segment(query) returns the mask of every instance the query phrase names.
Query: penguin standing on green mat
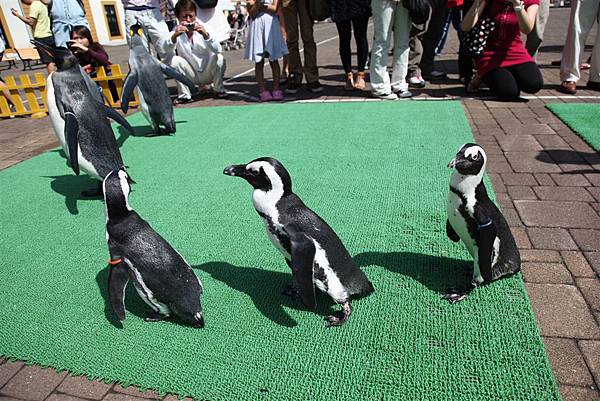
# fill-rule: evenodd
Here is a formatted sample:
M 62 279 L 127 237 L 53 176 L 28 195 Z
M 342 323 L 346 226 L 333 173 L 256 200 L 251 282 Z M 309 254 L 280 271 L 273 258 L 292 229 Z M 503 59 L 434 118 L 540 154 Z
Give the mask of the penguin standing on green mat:
M 464 287 L 450 290 L 444 297 L 452 303 L 456 303 L 466 298 L 475 287 L 515 273 L 520 270 L 521 261 L 519 252 L 514 238 L 506 220 L 496 205 L 490 200 L 482 179 L 485 172 L 487 157 L 482 147 L 472 143 L 467 143 L 459 148 L 458 152 L 447 166 L 454 169 L 451 177 L 448 197 L 446 231 L 448 237 L 455 242 L 462 240 L 474 260 L 472 278 Z
M 338 304 L 342 306 L 341 310 L 325 318 L 327 326 L 339 326 L 345 323 L 352 312 L 350 301 L 351 296 L 365 296 L 374 291 L 372 284 L 355 263 L 337 235 L 327 223 L 305 205 L 299 197 L 293 193 L 290 175 L 280 162 L 272 158 L 258 158 L 247 164 L 229 166 L 224 169 L 224 174 L 245 179 L 254 189 L 252 197 L 254 207 L 265 223 L 267 234 L 272 243 L 283 255 L 292 272 L 292 282 L 282 293 L 291 296 L 298 295 L 304 304 L 311 309 L 316 308 L 315 286 L 330 296 Z

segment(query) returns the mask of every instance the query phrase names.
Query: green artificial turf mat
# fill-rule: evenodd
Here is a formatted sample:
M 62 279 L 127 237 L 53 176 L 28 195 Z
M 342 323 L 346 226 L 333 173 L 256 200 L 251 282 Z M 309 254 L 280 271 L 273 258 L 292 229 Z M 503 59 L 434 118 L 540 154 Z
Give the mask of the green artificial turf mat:
M 594 149 L 600 153 L 600 104 L 574 103 L 556 103 L 554 104 L 546 104 L 547 108 L 553 112 L 557 116 Z
M 123 157 L 136 184 L 130 198 L 131 206 L 192 263 L 204 286 L 205 329 L 195 329 L 170 321 L 148 324 L 141 319 L 148 309 L 130 286 L 127 292 L 127 318 L 122 329 L 115 326 L 105 302 L 108 268 L 103 205 L 99 200 L 83 200 L 77 195 L 94 184 L 87 177 L 75 177 L 57 151 L 49 152 L 0 172 L 2 237 L 0 271 L 0 355 L 108 380 L 209 400 L 441 400 L 556 400 L 560 399 L 520 275 L 480 288 L 460 304 L 452 305 L 440 298 L 446 288 L 463 283 L 470 260 L 462 244 L 453 244 L 445 236 L 445 211 L 450 171 L 446 166 L 460 145 L 472 139 L 460 102 L 355 102 L 328 104 L 286 104 L 176 110 L 178 134 L 170 137 L 120 137 Z M 251 187 L 241 179 L 222 175 L 223 167 L 268 155 L 280 159 L 291 173 L 295 192 L 334 228 L 377 289 L 371 296 L 353 302 L 354 312 L 345 327 L 325 329 L 323 316 L 334 308 L 326 296 L 318 296 L 318 313 L 308 311 L 279 293 L 291 278 L 289 268 L 268 240 L 263 223 L 251 205 Z M 130 118 L 132 125 L 147 126 L 140 113 Z

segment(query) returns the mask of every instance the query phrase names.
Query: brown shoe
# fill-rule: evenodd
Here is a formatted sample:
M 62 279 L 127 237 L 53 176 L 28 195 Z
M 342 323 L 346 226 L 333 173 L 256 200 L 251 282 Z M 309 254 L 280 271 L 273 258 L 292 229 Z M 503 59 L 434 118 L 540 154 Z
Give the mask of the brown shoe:
M 355 89 L 353 79 L 353 74 L 352 72 L 348 72 L 346 75 L 346 79 L 345 83 L 344 90 L 349 91 L 351 91 Z
M 365 76 L 365 72 L 364 71 L 362 72 L 358 72 L 355 79 L 354 84 L 355 89 L 360 90 L 364 90 L 366 86 Z
M 574 95 L 577 91 L 577 87 L 576 82 L 570 81 L 563 81 L 559 87 L 557 89 L 559 92 Z

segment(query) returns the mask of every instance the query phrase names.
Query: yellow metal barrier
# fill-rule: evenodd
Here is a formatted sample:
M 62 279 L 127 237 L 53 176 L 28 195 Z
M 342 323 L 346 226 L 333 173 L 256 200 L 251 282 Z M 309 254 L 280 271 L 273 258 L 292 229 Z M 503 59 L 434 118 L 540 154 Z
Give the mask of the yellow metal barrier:
M 9 90 L 16 112 L 11 113 L 8 103 L 5 97 L 0 92 L 0 118 L 5 118 L 12 115 L 19 116 L 30 115 L 34 118 L 40 118 L 45 116 L 48 111 L 46 100 L 46 77 L 41 73 L 35 73 L 33 81 L 30 75 L 22 74 L 19 77 L 20 83 L 12 76 L 8 76 L 4 78 Z M 98 68 L 96 76 L 93 80 L 100 86 L 105 97 L 105 103 L 109 106 L 115 108 L 120 108 L 120 99 L 124 82 L 126 75 L 122 73 L 121 66 L 116 64 L 110 66 L 108 73 L 103 67 Z M 130 102 L 130 106 L 134 107 L 140 105 L 136 96 L 134 101 Z

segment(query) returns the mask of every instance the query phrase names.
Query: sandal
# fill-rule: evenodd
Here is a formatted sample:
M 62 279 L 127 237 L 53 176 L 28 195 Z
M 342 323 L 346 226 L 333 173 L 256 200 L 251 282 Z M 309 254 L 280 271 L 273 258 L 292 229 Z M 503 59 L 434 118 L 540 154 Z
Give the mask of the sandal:
M 357 73 L 356 78 L 354 84 L 355 89 L 360 90 L 364 90 L 366 86 L 365 75 L 366 75 L 364 71 Z
M 576 82 L 570 81 L 563 81 L 559 87 L 557 89 L 559 92 L 573 95 L 576 94 L 577 90 L 577 86 Z

